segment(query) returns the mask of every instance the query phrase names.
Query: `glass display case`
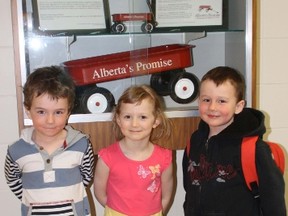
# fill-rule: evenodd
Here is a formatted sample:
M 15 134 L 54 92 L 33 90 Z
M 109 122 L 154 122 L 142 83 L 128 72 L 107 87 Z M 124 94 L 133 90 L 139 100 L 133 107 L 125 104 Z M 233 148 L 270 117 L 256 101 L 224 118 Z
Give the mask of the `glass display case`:
M 33 124 L 23 110 L 21 87 L 25 82 L 27 76 L 37 68 L 45 66 L 56 65 L 62 66 L 75 81 L 77 88 L 77 99 L 74 111 L 68 122 L 89 133 L 94 133 L 92 128 L 97 128 L 103 133 L 110 130 L 111 112 L 121 93 L 128 87 L 135 84 L 147 84 L 154 88 L 163 99 L 167 116 L 181 125 L 192 125 L 187 134 L 191 132 L 199 120 L 197 106 L 198 83 L 202 76 L 210 69 L 216 66 L 223 65 L 234 67 L 244 73 L 247 85 L 246 96 L 248 106 L 252 106 L 253 76 L 253 10 L 253 0 L 240 1 L 236 0 L 213 0 L 181 1 L 176 7 L 174 1 L 168 0 L 108 0 L 24 0 L 20 1 L 12 0 L 16 58 L 16 76 L 19 88 L 18 93 L 19 123 L 21 128 Z M 110 139 L 104 138 L 103 145 L 110 143 Z

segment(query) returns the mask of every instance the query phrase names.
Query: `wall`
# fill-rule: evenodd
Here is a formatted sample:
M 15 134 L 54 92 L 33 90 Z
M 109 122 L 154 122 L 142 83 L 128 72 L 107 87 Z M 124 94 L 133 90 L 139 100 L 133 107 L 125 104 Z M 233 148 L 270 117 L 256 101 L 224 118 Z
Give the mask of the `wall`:
M 267 134 L 269 139 L 282 143 L 288 150 L 288 138 L 287 134 L 288 130 L 288 117 L 285 113 L 285 109 L 282 109 L 288 106 L 288 101 L 283 98 L 283 96 L 288 90 L 287 67 L 288 30 L 286 8 L 288 4 L 287 0 L 279 0 L 276 4 L 268 0 L 262 0 L 259 4 L 260 12 L 261 10 L 257 41 L 258 45 L 258 72 L 259 72 L 257 81 L 258 97 L 258 108 L 266 112 L 266 124 L 268 129 Z
M 4 171 L 3 167 L 5 156 L 7 149 L 7 145 L 12 142 L 18 138 L 18 120 L 17 116 L 16 93 L 15 89 L 14 68 L 13 46 L 12 29 L 10 6 L 10 1 L 0 1 L 0 27 L 1 31 L 0 40 L 0 87 L 0 123 L 1 121 L 0 128 L 1 133 L 0 144 L 0 174 L 0 195 L 1 193 L 0 199 L 1 207 L 3 210 L 1 214 L 15 216 L 19 215 L 19 202 L 11 192 L 9 191 L 5 181 L 4 175 Z M 3 203 L 7 203 L 4 206 Z
M 287 154 L 288 148 L 288 115 L 286 115 L 286 107 L 288 107 L 288 100 L 285 98 L 288 91 L 287 59 L 288 39 L 287 13 L 286 12 L 288 5 L 288 1 L 284 0 L 280 0 L 276 3 L 269 0 L 261 0 L 259 3 L 259 8 L 260 14 L 259 18 L 257 44 L 258 42 L 258 59 L 257 98 L 258 98 L 257 102 L 259 109 L 265 112 L 266 119 L 267 133 L 265 138 L 279 143 L 286 149 L 286 158 L 288 158 Z M 285 183 L 288 179 L 287 164 L 288 159 L 286 159 Z M 288 200 L 288 186 L 286 186 L 286 204 Z
M 288 116 L 285 108 L 288 107 L 288 101 L 284 95 L 288 92 L 288 83 L 286 67 L 287 63 L 288 37 L 288 27 L 286 22 L 287 18 L 286 8 L 288 7 L 288 1 L 284 0 L 278 0 L 276 5 L 275 1 L 265 0 L 261 0 L 259 3 L 260 14 L 259 18 L 259 34 L 257 39 L 259 52 L 258 57 L 258 67 L 257 90 L 258 88 L 257 102 L 259 109 L 265 112 L 267 117 L 266 122 L 268 130 L 267 139 L 273 140 L 279 142 L 288 150 Z M 0 191 L 1 215 L 6 215 L 15 216 L 19 215 L 19 202 L 10 191 L 5 182 L 3 167 L 7 146 L 18 138 L 18 124 L 14 73 L 12 29 L 10 6 L 10 1 L 0 1 L 0 27 L 1 31 L 0 40 L 0 105 L 0 129 L 1 133 L 0 144 L 0 162 L 3 166 L 0 166 Z M 183 194 L 181 183 L 181 176 L 179 176 L 178 184 L 179 190 L 172 209 L 169 216 L 181 215 Z M 181 156 L 182 152 L 178 152 L 177 157 Z M 178 171 L 181 171 L 181 167 L 178 167 Z M 99 216 L 101 210 L 99 207 Z

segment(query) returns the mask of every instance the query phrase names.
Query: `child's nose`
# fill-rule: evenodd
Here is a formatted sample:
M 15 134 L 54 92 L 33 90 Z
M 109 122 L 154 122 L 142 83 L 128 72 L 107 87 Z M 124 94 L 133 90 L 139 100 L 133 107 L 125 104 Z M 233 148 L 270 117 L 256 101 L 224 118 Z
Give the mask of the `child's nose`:
M 211 101 L 210 106 L 209 104 L 209 109 L 212 110 L 216 110 L 216 102 Z
M 52 114 L 48 114 L 47 117 L 47 122 L 49 123 L 53 123 L 54 121 L 54 115 Z
M 132 126 L 137 126 L 138 124 L 138 119 L 137 118 L 133 118 L 132 121 Z

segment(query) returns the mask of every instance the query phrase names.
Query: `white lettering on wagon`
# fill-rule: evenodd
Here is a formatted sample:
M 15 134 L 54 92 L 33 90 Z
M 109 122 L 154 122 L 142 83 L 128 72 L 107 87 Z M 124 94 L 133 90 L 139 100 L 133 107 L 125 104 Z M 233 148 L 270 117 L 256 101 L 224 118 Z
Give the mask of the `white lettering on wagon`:
M 95 70 L 93 75 L 93 79 L 100 79 L 104 77 L 115 76 L 123 74 L 126 74 L 127 72 L 125 67 L 122 68 L 120 67 L 113 69 L 106 70 L 108 69 L 103 68 L 102 67 L 99 71 Z
M 139 71 L 143 71 L 160 68 L 163 68 L 171 66 L 173 62 L 169 59 L 170 60 L 164 60 L 160 59 L 159 61 L 148 63 L 137 62 L 136 65 L 136 70 Z
M 173 65 L 173 61 L 170 59 L 165 60 L 161 59 L 157 60 L 159 61 L 150 62 L 146 62 L 144 63 L 140 61 L 135 63 L 136 71 L 134 67 L 130 65 L 126 64 L 125 67 L 119 67 L 112 69 L 106 69 L 105 67 L 101 68 L 98 70 L 95 69 L 93 75 L 93 79 L 96 80 L 107 77 L 112 77 L 116 76 L 116 77 L 120 75 L 120 76 L 127 73 L 131 73 L 136 72 L 135 77 L 136 75 L 137 77 L 137 72 L 141 72 L 143 73 L 139 73 L 139 75 L 145 74 L 143 72 L 148 71 L 153 69 L 153 71 L 154 71 L 161 68 L 168 68 L 172 66 Z

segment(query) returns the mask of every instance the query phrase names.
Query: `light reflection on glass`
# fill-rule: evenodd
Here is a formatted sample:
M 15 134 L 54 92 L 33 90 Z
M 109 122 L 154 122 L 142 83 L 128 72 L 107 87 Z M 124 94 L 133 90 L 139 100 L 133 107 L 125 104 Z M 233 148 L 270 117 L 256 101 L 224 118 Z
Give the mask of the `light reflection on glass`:
M 47 45 L 47 44 L 43 42 L 40 38 L 30 38 L 29 41 L 29 48 L 35 51 L 38 51 L 46 47 Z

